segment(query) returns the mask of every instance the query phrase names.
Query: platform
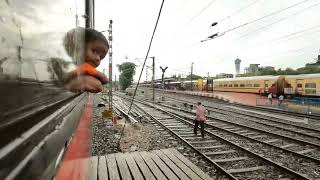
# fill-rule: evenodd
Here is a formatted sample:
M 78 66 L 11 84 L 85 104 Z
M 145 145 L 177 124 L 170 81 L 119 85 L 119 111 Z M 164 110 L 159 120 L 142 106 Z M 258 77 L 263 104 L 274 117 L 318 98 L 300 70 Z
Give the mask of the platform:
M 70 179 L 107 180 L 157 180 L 155 179 L 164 180 L 168 179 L 171 180 L 213 180 L 210 176 L 205 173 L 198 167 L 177 151 L 176 149 L 171 148 L 167 149 L 156 150 L 148 152 L 144 151 L 143 152 L 123 153 L 110 154 L 103 156 L 94 156 L 88 159 L 88 169 L 83 171 L 79 171 L 80 166 L 75 166 L 67 172 L 64 173 L 69 173 L 68 177 L 73 177 Z

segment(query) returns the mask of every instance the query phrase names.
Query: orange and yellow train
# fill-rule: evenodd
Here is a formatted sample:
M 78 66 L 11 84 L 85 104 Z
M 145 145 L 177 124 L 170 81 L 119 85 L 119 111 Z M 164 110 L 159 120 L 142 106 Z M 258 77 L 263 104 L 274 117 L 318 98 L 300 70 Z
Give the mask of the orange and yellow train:
M 314 96 L 320 96 L 320 74 L 304 74 L 300 75 L 296 75 L 274 76 L 265 76 L 243 77 L 230 78 L 210 80 L 205 80 L 199 79 L 196 86 L 199 91 L 220 91 L 235 92 L 256 93 L 262 94 L 269 93 L 291 95 Z

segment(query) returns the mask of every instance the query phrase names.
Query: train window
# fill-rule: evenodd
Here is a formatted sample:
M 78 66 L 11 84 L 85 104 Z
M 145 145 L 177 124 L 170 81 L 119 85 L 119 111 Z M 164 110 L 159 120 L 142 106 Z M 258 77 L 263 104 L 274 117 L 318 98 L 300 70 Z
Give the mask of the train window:
M 239 87 L 239 85 L 238 84 L 234 84 L 234 87 Z
M 298 83 L 300 84 L 297 84 L 298 89 L 299 88 L 302 88 L 302 84 Z
M 240 84 L 240 87 L 245 87 L 245 85 L 244 84 Z
M 246 84 L 246 87 L 252 87 L 252 84 Z
M 306 83 L 305 86 L 305 88 L 316 88 L 316 83 Z
M 219 84 L 219 87 L 223 87 L 223 85 L 221 84 Z
M 224 84 L 224 87 L 227 87 L 227 84 Z
M 232 84 L 229 84 L 229 87 L 232 87 Z
M 260 87 L 260 84 L 254 84 L 254 87 Z
M 305 89 L 305 94 L 316 94 L 316 89 Z

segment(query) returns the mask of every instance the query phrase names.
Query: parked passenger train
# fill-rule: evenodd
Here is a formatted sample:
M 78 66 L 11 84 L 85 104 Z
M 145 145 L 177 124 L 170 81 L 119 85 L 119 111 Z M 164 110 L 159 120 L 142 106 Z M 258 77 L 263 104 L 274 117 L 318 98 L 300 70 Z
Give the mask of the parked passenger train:
M 274 76 L 265 76 L 243 77 L 219 79 L 210 81 L 204 80 L 198 80 L 197 86 L 197 90 L 216 91 L 240 92 L 255 93 L 264 94 L 269 93 L 291 95 L 314 96 L 320 96 L 320 74 L 304 74 L 300 75 L 296 75 Z
M 281 94 L 295 96 L 320 96 L 320 74 L 303 74 L 299 75 L 293 75 L 271 76 L 263 76 L 243 77 L 229 78 L 210 80 L 205 80 L 201 79 L 192 81 L 192 87 L 191 85 L 191 81 L 177 81 L 165 82 L 164 87 L 166 89 L 187 90 L 191 90 L 191 86 L 193 90 L 212 92 L 210 91 L 242 92 L 247 93 L 266 94 L 271 93 L 279 95 Z M 154 85 L 157 88 L 162 88 L 162 84 L 158 83 Z

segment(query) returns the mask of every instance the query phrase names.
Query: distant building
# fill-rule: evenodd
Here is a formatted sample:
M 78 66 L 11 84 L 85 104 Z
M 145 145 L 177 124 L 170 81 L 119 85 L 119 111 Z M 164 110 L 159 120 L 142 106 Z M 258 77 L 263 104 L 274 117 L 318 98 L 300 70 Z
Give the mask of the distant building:
M 250 64 L 249 67 L 245 68 L 245 73 L 252 73 L 257 74 L 259 71 L 259 65 L 261 64 Z
M 219 73 L 221 74 L 217 74 L 216 77 L 217 78 L 233 78 L 233 74 Z
M 241 61 L 238 57 L 235 61 L 235 66 L 237 76 L 239 73 L 240 75 L 240 65 Z

